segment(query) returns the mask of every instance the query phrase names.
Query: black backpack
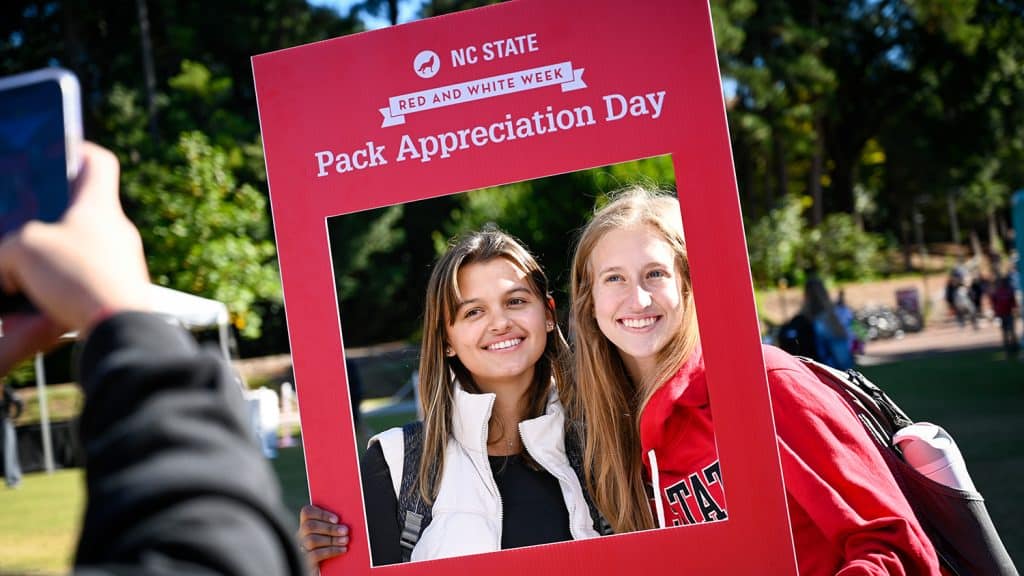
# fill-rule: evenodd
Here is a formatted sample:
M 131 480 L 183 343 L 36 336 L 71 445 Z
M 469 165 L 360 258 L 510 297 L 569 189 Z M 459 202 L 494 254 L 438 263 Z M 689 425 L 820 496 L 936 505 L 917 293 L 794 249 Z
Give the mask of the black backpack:
M 914 422 L 881 389 L 855 370 L 840 371 L 806 358 L 799 358 L 821 381 L 833 389 L 847 402 L 871 436 L 923 528 L 931 540 L 938 554 L 941 565 L 955 576 L 1019 576 L 1017 571 L 1004 546 L 990 518 L 980 493 L 957 490 L 938 483 L 923 475 L 905 462 L 898 448 L 892 442 L 893 434 Z
M 402 426 L 404 451 L 403 470 L 397 508 L 398 524 L 401 528 L 400 542 L 403 562 L 409 562 L 413 550 L 420 536 L 432 520 L 431 506 L 422 499 L 416 481 L 418 474 L 423 448 L 423 423 L 419 421 Z M 566 432 L 565 440 L 567 457 L 582 486 L 586 485 L 583 478 L 582 433 L 578 427 L 571 427 Z M 595 529 L 600 535 L 607 535 L 612 533 L 611 527 L 595 506 L 585 488 L 583 491 Z
M 777 346 L 791 355 L 817 359 L 818 355 L 817 344 L 813 321 L 800 312 L 778 328 L 777 335 Z

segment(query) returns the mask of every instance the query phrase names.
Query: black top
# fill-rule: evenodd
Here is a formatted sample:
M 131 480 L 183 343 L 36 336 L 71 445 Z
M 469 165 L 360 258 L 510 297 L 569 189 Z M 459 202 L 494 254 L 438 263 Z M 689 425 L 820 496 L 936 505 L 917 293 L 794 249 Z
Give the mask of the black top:
M 568 512 L 557 479 L 543 469 L 535 470 L 528 466 L 521 455 L 489 457 L 491 467 L 503 504 L 502 549 L 506 549 L 571 540 Z M 374 565 L 401 563 L 400 532 L 397 519 L 397 503 L 388 468 L 379 443 L 374 443 L 366 453 L 361 464 L 363 487 L 369 527 L 371 551 Z
M 247 411 L 242 396 L 223 359 L 200 350 L 191 335 L 156 315 L 124 312 L 102 322 L 93 332 L 81 354 L 80 377 L 86 398 L 79 431 L 87 454 L 86 477 L 88 501 L 75 562 L 75 576 L 148 575 L 305 575 L 305 566 L 293 539 L 293 529 L 280 504 L 277 480 L 251 438 Z

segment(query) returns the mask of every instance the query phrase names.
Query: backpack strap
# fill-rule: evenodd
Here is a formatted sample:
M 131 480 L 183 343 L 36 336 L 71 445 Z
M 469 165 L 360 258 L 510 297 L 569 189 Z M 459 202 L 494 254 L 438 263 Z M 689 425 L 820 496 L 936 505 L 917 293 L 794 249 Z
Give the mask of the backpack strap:
M 809 359 L 798 357 L 821 381 L 835 390 L 854 410 L 857 416 L 882 447 L 893 448 L 892 436 L 899 430 L 914 423 L 912 419 L 881 389 L 856 370 L 840 371 Z
M 943 573 L 963 576 L 979 574 L 1005 576 L 1017 576 L 1018 572 L 990 518 L 980 494 L 953 489 L 936 482 L 923 475 L 904 460 L 898 448 L 892 444 L 892 435 L 898 430 L 913 423 L 906 413 L 881 389 L 854 369 L 841 372 L 805 358 L 799 358 L 815 375 L 819 380 L 838 392 L 877 441 L 879 451 L 925 532 L 935 547 Z
M 423 448 L 423 423 L 418 421 L 402 426 L 404 454 L 400 487 L 398 493 L 398 523 L 401 528 L 400 543 L 403 562 L 409 562 L 413 550 L 421 535 L 432 520 L 431 508 L 421 497 L 417 483 Z
M 576 475 L 580 485 L 593 522 L 593 528 L 602 536 L 614 534 L 611 526 L 595 505 L 587 488 L 583 458 L 583 440 L 585 432 L 581 423 L 577 422 L 567 422 L 564 438 L 566 455 L 570 466 Z

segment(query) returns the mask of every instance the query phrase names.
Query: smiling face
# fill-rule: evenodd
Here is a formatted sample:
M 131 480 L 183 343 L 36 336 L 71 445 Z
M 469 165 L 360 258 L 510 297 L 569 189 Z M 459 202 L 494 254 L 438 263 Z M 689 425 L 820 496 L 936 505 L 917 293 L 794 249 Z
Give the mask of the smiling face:
M 657 356 L 682 327 L 683 312 L 682 295 L 683 278 L 678 272 L 672 247 L 652 228 L 643 224 L 609 230 L 595 245 L 589 259 L 590 274 L 593 279 L 592 295 L 594 315 L 600 330 L 619 351 L 631 376 L 638 381 L 645 378 L 656 368 Z
M 517 267 L 508 259 L 500 257 L 483 262 L 472 263 L 461 267 L 457 276 L 460 295 L 459 304 L 446 329 L 447 342 L 451 355 L 456 357 L 471 374 L 478 387 L 485 391 L 494 391 L 497 386 L 512 384 L 526 388 L 531 384 L 536 364 L 544 352 L 547 340 L 547 333 L 554 329 L 553 319 L 542 298 L 533 291 L 525 272 Z

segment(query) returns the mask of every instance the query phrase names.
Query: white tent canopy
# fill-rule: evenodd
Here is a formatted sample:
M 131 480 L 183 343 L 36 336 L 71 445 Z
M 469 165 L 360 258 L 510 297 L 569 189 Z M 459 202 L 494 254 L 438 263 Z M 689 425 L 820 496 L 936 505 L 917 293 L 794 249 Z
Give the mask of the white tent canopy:
M 155 312 L 161 313 L 174 317 L 187 329 L 194 330 L 217 327 L 219 332 L 219 346 L 226 360 L 230 359 L 228 344 L 229 336 L 229 316 L 227 308 L 222 302 L 197 296 L 156 285 L 151 285 L 153 308 Z
M 186 329 L 197 330 L 216 327 L 218 331 L 219 347 L 226 361 L 230 359 L 229 346 L 229 316 L 227 308 L 222 302 L 197 296 L 156 285 L 151 285 L 151 302 L 153 311 L 167 316 L 180 322 Z M 35 361 L 35 368 L 40 412 L 45 468 L 48 473 L 52 473 L 54 468 L 52 444 L 46 398 L 46 384 L 42 353 L 37 353 Z M 72 333 L 65 336 L 71 340 L 78 336 Z

